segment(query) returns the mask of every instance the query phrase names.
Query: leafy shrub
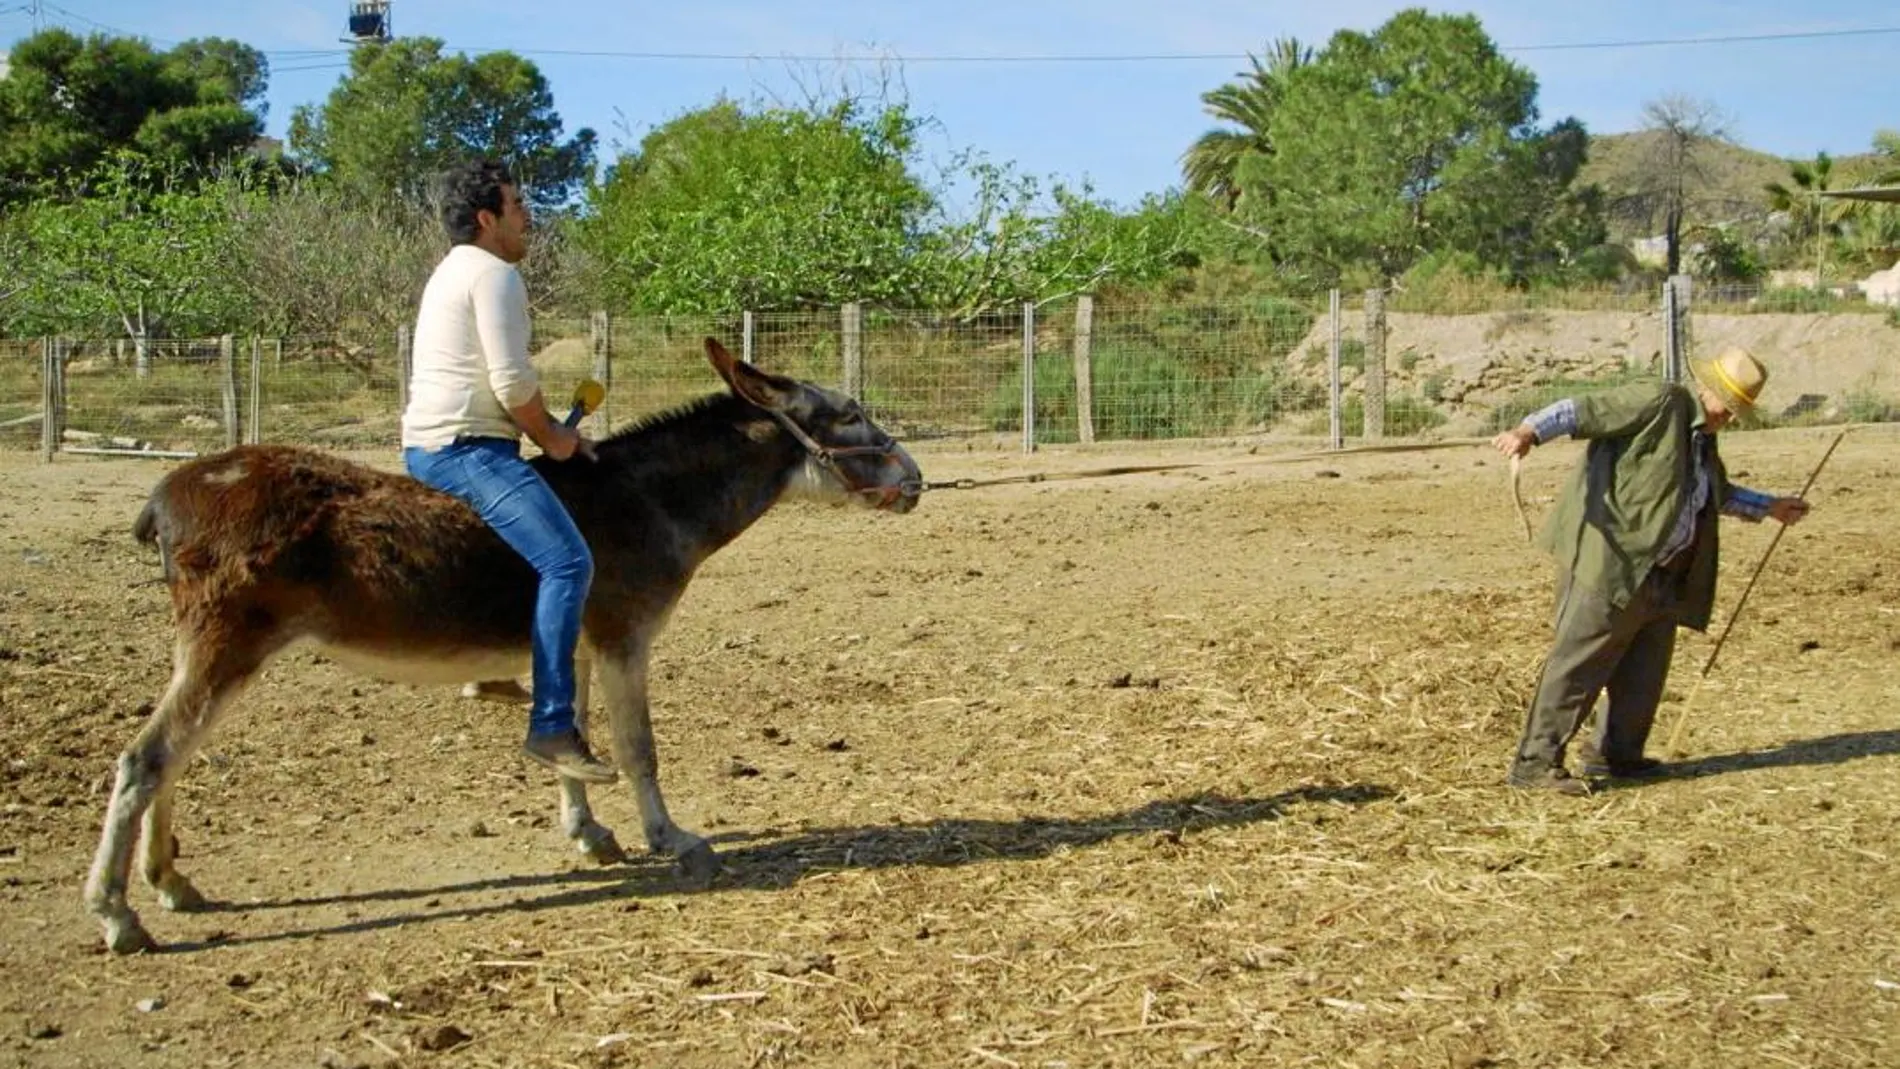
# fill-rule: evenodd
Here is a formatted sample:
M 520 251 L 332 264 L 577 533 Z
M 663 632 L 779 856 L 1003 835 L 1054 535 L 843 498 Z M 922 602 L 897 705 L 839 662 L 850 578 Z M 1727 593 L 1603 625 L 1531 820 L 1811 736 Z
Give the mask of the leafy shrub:
M 1900 407 L 1889 400 L 1867 391 L 1856 391 L 1845 394 L 1841 399 L 1841 413 L 1849 423 L 1900 422 Z

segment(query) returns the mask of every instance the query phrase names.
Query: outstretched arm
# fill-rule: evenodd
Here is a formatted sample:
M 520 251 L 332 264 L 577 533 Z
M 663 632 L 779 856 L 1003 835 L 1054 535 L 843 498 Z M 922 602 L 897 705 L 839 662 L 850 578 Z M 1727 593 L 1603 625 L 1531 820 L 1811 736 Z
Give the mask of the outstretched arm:
M 1782 497 L 1731 484 L 1722 503 L 1722 514 L 1754 522 L 1770 516 L 1785 525 L 1796 523 L 1806 516 L 1810 508 L 1807 500 L 1797 497 Z
M 1525 456 L 1532 447 L 1555 438 L 1574 434 L 1577 428 L 1577 413 L 1575 400 L 1566 398 L 1558 401 L 1526 417 L 1518 426 L 1502 432 L 1493 439 L 1492 445 L 1506 456 L 1515 458 Z

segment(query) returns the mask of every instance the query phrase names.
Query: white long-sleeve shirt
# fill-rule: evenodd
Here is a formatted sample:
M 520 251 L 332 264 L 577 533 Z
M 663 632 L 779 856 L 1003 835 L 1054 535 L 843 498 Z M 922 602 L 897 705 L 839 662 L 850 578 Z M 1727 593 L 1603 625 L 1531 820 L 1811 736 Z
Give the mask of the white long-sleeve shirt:
M 402 418 L 402 446 L 438 449 L 462 435 L 519 439 L 521 433 L 507 412 L 530 401 L 540 386 L 528 355 L 529 327 L 525 287 L 515 266 L 476 246 L 462 243 L 453 247 L 436 268 L 423 291 L 414 333 L 408 404 Z

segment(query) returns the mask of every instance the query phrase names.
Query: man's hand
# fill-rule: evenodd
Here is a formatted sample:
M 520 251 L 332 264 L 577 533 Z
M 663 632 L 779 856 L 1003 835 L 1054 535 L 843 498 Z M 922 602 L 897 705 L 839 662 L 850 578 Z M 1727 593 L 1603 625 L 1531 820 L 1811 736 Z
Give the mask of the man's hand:
M 1518 458 L 1524 456 L 1537 444 L 1532 430 L 1528 426 L 1520 425 L 1500 433 L 1492 439 L 1492 445 L 1505 457 Z
M 547 441 L 541 443 L 545 453 L 557 461 L 566 461 L 578 455 L 590 461 L 597 461 L 593 442 L 577 431 L 560 422 L 550 420 L 547 425 Z
M 541 394 L 537 391 L 533 398 L 525 405 L 508 410 L 515 424 L 548 456 L 558 461 L 565 461 L 578 454 L 591 461 L 597 459 L 592 442 L 560 420 L 554 418 L 547 409 Z
M 1778 497 L 1768 506 L 1768 515 L 1785 525 L 1792 525 L 1805 518 L 1810 509 L 1809 503 L 1803 499 L 1795 497 Z

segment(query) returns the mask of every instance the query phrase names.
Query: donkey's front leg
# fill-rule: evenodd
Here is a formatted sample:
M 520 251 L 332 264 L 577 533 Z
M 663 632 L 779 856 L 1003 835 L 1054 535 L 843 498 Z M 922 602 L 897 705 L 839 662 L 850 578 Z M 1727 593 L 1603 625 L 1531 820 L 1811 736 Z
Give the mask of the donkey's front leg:
M 625 853 L 611 830 L 594 820 L 587 796 L 587 785 L 579 780 L 563 777 L 559 780 L 561 815 L 563 832 L 581 854 L 600 864 L 614 864 L 625 860 Z M 576 692 L 574 709 L 577 729 L 586 737 L 592 662 L 591 658 L 577 654 L 575 661 Z
M 623 773 L 631 776 L 646 839 L 651 851 L 674 855 L 688 878 L 697 882 L 710 882 L 720 864 L 709 843 L 702 837 L 677 826 L 669 816 L 657 779 L 658 760 L 650 722 L 647 694 L 648 649 L 644 641 L 634 640 L 621 650 L 601 651 L 599 665 L 607 710 L 611 721 L 613 753 Z

